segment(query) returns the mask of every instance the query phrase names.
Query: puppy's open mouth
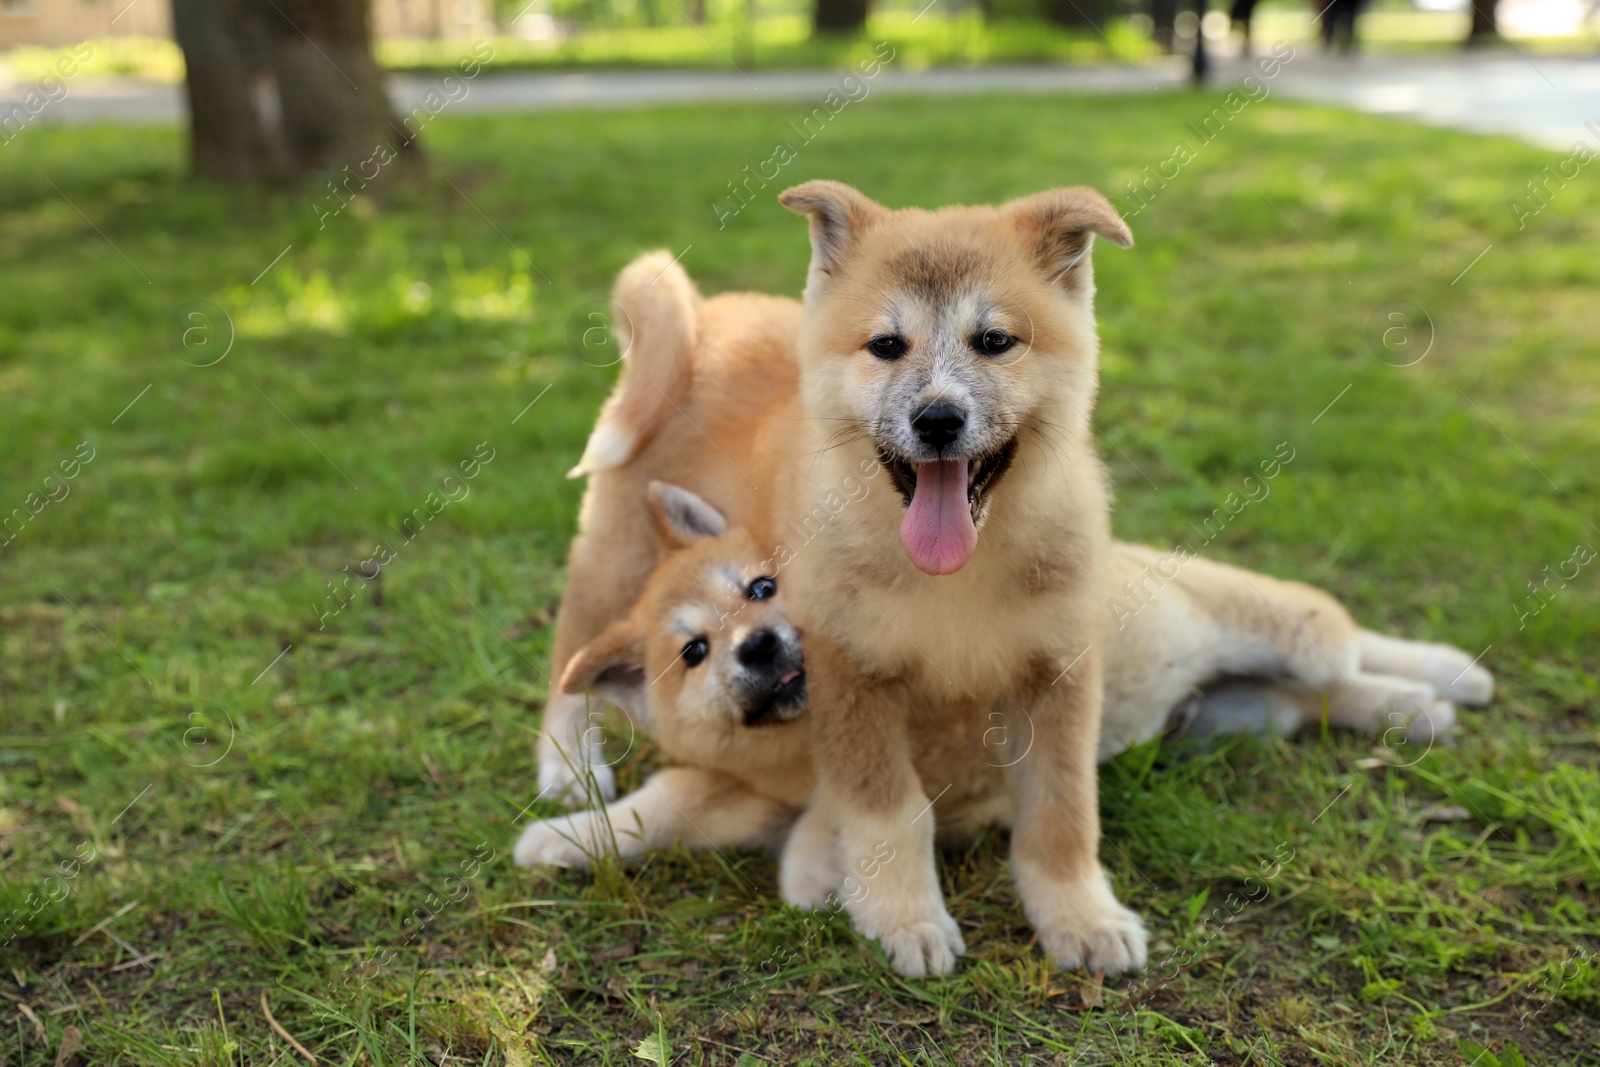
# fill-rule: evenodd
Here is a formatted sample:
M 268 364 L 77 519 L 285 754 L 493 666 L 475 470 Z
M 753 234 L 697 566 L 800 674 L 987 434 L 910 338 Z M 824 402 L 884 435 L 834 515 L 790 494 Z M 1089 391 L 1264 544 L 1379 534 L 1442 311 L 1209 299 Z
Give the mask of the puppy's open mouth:
M 927 574 L 942 575 L 953 573 L 965 565 L 976 546 L 976 532 L 986 516 L 991 491 L 1009 467 L 1016 450 L 1016 438 L 1011 438 L 1001 447 L 978 458 L 924 462 L 908 461 L 879 446 L 878 455 L 905 503 L 906 513 L 900 530 L 903 544 L 912 562 Z
M 807 699 L 804 670 L 788 669 L 777 676 L 770 691 L 747 707 L 744 718 L 745 726 L 756 726 L 786 722 L 796 718 L 804 709 Z

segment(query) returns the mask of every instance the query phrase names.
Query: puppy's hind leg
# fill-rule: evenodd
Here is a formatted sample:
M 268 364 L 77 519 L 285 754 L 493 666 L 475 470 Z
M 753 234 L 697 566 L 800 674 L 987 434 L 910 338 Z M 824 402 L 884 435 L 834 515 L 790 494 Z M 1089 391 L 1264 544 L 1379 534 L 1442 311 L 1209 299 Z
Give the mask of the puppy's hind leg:
M 1199 739 L 1224 735 L 1252 734 L 1265 740 L 1290 736 L 1301 729 L 1315 727 L 1325 719 L 1329 725 L 1384 737 L 1385 744 L 1430 740 L 1451 731 L 1457 721 L 1454 706 L 1427 683 L 1401 678 L 1359 673 L 1345 683 L 1317 690 L 1287 682 L 1242 679 L 1226 681 L 1211 687 L 1184 707 L 1181 733 Z
M 1327 719 L 1334 725 L 1381 736 L 1385 744 L 1401 744 L 1414 741 L 1428 743 L 1453 729 L 1456 721 L 1455 705 L 1441 697 L 1432 685 L 1411 679 L 1362 672 L 1348 683 L 1326 692 Z M 1320 694 L 1310 694 L 1312 713 L 1320 715 L 1323 702 Z
M 1359 673 L 1345 683 L 1324 689 L 1311 689 L 1288 683 L 1257 683 L 1264 692 L 1259 699 L 1283 713 L 1287 708 L 1296 719 L 1291 726 L 1309 728 L 1322 723 L 1379 737 L 1387 745 L 1401 745 L 1412 742 L 1430 742 L 1453 729 L 1457 720 L 1453 703 L 1440 697 L 1431 685 L 1411 679 Z
M 1307 689 L 1321 689 L 1348 682 L 1360 669 L 1359 626 L 1334 597 L 1313 587 L 1196 558 L 1184 570 L 1183 586 L 1189 599 L 1204 620 L 1210 677 L 1282 678 Z
M 1429 683 L 1446 699 L 1465 706 L 1484 706 L 1492 699 L 1494 683 L 1490 672 L 1461 650 L 1446 644 L 1422 642 L 1391 637 L 1363 629 L 1359 635 L 1362 672 L 1416 680 Z
M 1306 722 L 1306 712 L 1301 693 L 1279 684 L 1248 679 L 1235 679 L 1209 686 L 1200 695 L 1182 705 L 1180 734 L 1198 739 L 1227 735 L 1250 734 L 1264 740 L 1290 736 Z

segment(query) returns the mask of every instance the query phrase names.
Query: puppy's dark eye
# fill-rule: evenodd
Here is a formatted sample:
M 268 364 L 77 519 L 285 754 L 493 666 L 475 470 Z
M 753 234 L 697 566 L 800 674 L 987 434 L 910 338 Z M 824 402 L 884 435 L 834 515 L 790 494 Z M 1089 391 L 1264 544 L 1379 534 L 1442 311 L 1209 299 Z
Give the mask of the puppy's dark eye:
M 973 347 L 983 355 L 997 355 L 1004 352 L 1016 344 L 1017 338 L 1002 329 L 992 328 L 984 332 L 973 339 Z
M 874 355 L 887 360 L 897 359 L 904 354 L 908 346 L 904 339 L 894 335 L 883 335 L 871 339 L 866 346 Z
M 706 659 L 709 652 L 709 643 L 705 637 L 697 637 L 686 644 L 682 649 L 681 657 L 688 668 L 693 668 L 698 666 Z
M 748 586 L 746 592 L 748 599 L 752 601 L 760 601 L 768 599 L 777 594 L 777 585 L 774 578 L 764 576 L 754 579 Z

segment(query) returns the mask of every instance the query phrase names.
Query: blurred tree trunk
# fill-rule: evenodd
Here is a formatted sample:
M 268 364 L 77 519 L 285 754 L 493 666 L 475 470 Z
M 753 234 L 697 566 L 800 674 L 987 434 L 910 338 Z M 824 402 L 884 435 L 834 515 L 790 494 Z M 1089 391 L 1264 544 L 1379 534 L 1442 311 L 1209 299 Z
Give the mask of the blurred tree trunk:
M 1496 14 L 1497 0 L 1472 0 L 1472 16 L 1469 34 L 1464 44 L 1468 47 L 1491 43 L 1499 37 Z
M 868 0 L 816 0 L 814 15 L 814 30 L 818 33 L 859 33 L 865 28 L 868 11 Z
M 369 0 L 173 0 L 174 32 L 185 58 L 191 125 L 191 161 L 195 174 L 234 184 L 261 184 L 371 161 L 380 144 L 387 147 L 389 171 L 412 169 L 422 158 L 412 133 L 400 123 L 385 93 L 382 74 L 372 54 Z
M 1175 21 L 1178 8 L 1177 0 L 1151 0 L 1152 38 L 1162 52 L 1170 54 L 1173 50 L 1175 34 Z
M 1104 25 L 1109 5 L 1107 0 L 1044 0 L 1043 12 L 1049 21 L 1064 28 L 1099 29 Z

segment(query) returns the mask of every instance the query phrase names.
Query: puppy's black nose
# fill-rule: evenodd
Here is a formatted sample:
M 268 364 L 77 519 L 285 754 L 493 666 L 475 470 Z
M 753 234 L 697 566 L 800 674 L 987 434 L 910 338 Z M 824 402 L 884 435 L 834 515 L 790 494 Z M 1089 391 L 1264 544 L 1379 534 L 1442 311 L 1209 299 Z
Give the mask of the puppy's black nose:
M 938 401 L 930 404 L 920 410 L 911 421 L 912 427 L 922 442 L 930 448 L 941 449 L 955 441 L 960 435 L 965 423 L 965 413 L 955 404 L 945 401 Z
M 776 632 L 763 628 L 751 633 L 737 648 L 737 658 L 741 664 L 748 667 L 768 666 L 773 663 L 779 648 L 779 642 Z

